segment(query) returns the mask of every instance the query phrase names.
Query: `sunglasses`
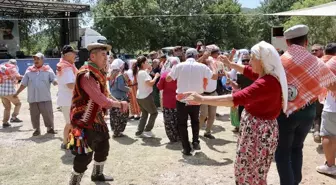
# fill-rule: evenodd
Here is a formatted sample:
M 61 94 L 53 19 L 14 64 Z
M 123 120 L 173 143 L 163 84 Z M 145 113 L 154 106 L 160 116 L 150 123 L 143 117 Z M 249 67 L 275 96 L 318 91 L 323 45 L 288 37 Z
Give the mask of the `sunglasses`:
M 251 61 L 249 60 L 242 60 L 243 63 Z

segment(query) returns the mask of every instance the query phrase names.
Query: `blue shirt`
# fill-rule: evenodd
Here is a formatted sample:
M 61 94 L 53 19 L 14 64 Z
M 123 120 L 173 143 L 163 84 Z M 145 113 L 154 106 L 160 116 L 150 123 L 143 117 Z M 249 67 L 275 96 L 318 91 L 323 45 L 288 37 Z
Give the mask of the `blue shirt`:
M 119 100 L 127 100 L 128 98 L 127 93 L 129 92 L 129 88 L 127 86 L 124 78 L 123 75 L 119 75 L 115 80 L 113 85 L 110 84 L 110 91 L 113 97 L 114 97 Z
M 51 101 L 51 97 L 50 86 L 56 79 L 55 73 L 51 70 L 49 71 L 42 71 L 36 72 L 26 71 L 26 72 L 22 80 L 21 84 L 27 87 L 28 97 L 27 99 L 28 103 L 40 102 Z

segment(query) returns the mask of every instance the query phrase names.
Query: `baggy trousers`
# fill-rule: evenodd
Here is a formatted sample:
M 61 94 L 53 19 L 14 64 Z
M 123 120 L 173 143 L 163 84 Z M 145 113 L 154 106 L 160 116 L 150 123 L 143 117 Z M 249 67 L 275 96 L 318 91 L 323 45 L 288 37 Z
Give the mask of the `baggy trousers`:
M 92 130 L 86 129 L 84 130 L 85 134 L 87 137 L 87 143 L 92 150 L 94 152 L 91 152 L 87 154 L 77 154 L 74 159 L 73 166 L 74 171 L 77 173 L 83 173 L 87 170 L 87 166 L 89 165 L 92 160 L 92 155 L 97 163 L 106 161 L 109 151 L 110 146 L 109 143 L 109 133 L 107 132 L 97 132 Z
M 29 103 L 30 109 L 30 113 L 32 125 L 34 129 L 40 129 L 40 115 L 42 115 L 45 126 L 45 127 L 50 128 L 54 128 L 54 117 L 53 113 L 52 102 L 50 101 L 47 101 L 43 102 L 39 102 Z

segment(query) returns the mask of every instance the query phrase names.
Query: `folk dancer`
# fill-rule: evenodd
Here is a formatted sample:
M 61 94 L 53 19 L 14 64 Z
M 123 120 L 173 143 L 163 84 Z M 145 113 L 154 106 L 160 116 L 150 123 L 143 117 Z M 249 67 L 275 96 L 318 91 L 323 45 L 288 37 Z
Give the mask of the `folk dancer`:
M 77 52 L 73 47 L 69 45 L 65 45 L 62 50 L 62 56 L 58 64 L 57 65 L 57 73 L 58 88 L 57 105 L 60 107 L 66 124 L 65 125 L 63 133 L 63 142 L 61 145 L 61 149 L 65 149 L 67 148 L 68 140 L 68 136 L 70 132 L 71 128 L 70 115 L 70 109 L 72 101 L 73 90 L 75 85 L 75 81 L 76 75 L 78 71 L 74 63 L 75 63 L 75 59 L 77 54 Z
M 195 91 L 199 93 L 204 93 L 204 79 L 210 79 L 217 80 L 218 76 L 217 71 L 213 68 L 211 71 L 210 68 L 203 64 L 196 61 L 198 58 L 198 54 L 197 49 L 191 48 L 186 51 L 186 56 L 187 60 L 175 66 L 167 76 L 166 80 L 170 83 L 173 79 L 177 81 L 177 100 L 176 104 L 177 108 L 178 124 L 178 128 L 183 148 L 182 152 L 184 155 L 191 156 L 192 149 L 189 142 L 188 132 L 187 127 L 188 115 L 190 116 L 191 120 L 192 131 L 193 135 L 192 144 L 194 150 L 200 150 L 199 131 L 199 118 L 200 104 L 186 104 L 183 100 L 183 93 L 191 91 Z M 206 53 L 201 57 L 208 58 L 210 55 L 210 53 Z
M 240 105 L 244 105 L 245 109 L 242 114 L 236 159 L 234 167 L 235 173 L 236 184 L 241 185 L 249 184 L 250 185 L 267 185 L 267 175 L 277 146 L 278 134 L 278 126 L 276 118 L 280 114 L 281 110 L 286 111 L 287 103 L 287 83 L 284 69 L 282 65 L 277 50 L 270 44 L 263 41 L 253 46 L 251 50 L 252 54 L 251 67 L 233 63 L 224 56 L 220 56 L 227 66 L 243 74 L 253 80 L 255 80 L 253 84 L 243 90 L 237 92 L 229 95 L 215 96 L 202 96 L 197 93 L 185 93 L 189 100 L 195 101 L 202 104 L 206 104 L 216 106 L 226 106 L 228 107 Z
M 326 161 L 323 165 L 317 167 L 316 170 L 320 173 L 328 175 L 336 175 L 336 167 L 335 163 L 336 155 L 336 97 L 334 92 L 328 90 L 322 114 L 322 119 L 320 131 L 320 135 L 322 138 L 322 144 L 325 157 Z M 325 49 L 325 54 L 332 57 L 330 59 L 326 64 L 331 70 L 336 75 L 336 43 L 332 43 L 327 45 Z
M 281 56 L 281 60 L 286 72 L 286 74 L 288 85 L 288 109 L 278 116 L 279 133 L 279 137 L 277 149 L 275 155 L 275 159 L 280 179 L 280 185 L 296 185 L 300 183 L 302 179 L 303 149 L 305 139 L 312 126 L 316 112 L 316 104 L 314 103 L 325 87 L 331 91 L 336 90 L 336 77 L 323 61 L 320 60 L 307 51 L 308 41 L 308 34 L 309 28 L 304 25 L 296 25 L 286 30 L 284 34 L 289 49 Z
M 71 123 L 73 127 L 73 131 L 70 135 L 70 148 L 75 156 L 73 164 L 73 170 L 69 185 L 79 185 L 84 173 L 87 169 L 88 164 L 92 161 L 92 156 L 94 157 L 94 161 L 93 171 L 91 177 L 91 181 L 113 181 L 113 178 L 103 174 L 104 165 L 109 152 L 109 137 L 107 124 L 104 119 L 104 115 L 107 113 L 107 109 L 114 107 L 119 108 L 124 112 L 127 111 L 128 107 L 127 102 L 117 101 L 107 98 L 108 96 L 107 82 L 105 74 L 105 69 L 107 61 L 107 51 L 110 51 L 111 46 L 109 45 L 98 43 L 93 43 L 88 45 L 87 49 L 89 50 L 90 60 L 81 67 L 76 77 L 75 86 L 72 100 L 71 113 Z
M 110 83 L 109 81 L 111 95 L 115 98 L 120 101 L 129 101 L 128 94 L 128 93 L 130 89 L 127 85 L 126 83 L 124 71 L 125 67 L 125 62 L 120 59 L 116 59 L 112 62 L 111 67 Z M 129 111 L 125 112 L 123 112 L 118 108 L 111 108 L 110 111 L 110 120 L 111 128 L 113 131 L 113 137 L 124 137 L 123 133 L 126 127 L 128 120 L 129 115 Z
M 21 85 L 14 96 L 16 97 L 28 86 L 28 96 L 27 100 L 29 104 L 32 125 L 35 130 L 32 136 L 37 136 L 41 135 L 40 126 L 40 115 L 42 115 L 44 122 L 46 128 L 47 126 L 47 133 L 52 134 L 56 134 L 54 127 L 54 119 L 52 103 L 50 88 L 51 84 L 57 85 L 57 80 L 55 74 L 49 65 L 44 65 L 44 56 L 41 52 L 33 56 L 34 62 L 33 66 L 28 67 L 21 82 Z
M 18 72 L 16 64 L 16 60 L 12 59 L 7 63 L 3 64 L 0 65 L 0 96 L 2 103 L 4 107 L 3 122 L 2 126 L 4 127 L 2 128 L 10 127 L 9 121 L 12 123 L 16 123 L 23 122 L 17 117 L 19 114 L 21 106 L 21 102 L 19 98 L 14 96 L 16 92 L 16 88 L 15 87 L 17 80 L 21 80 L 23 78 L 22 77 Z M 11 116 L 10 114 L 11 110 L 11 106 L 12 102 L 14 105 L 14 111 Z

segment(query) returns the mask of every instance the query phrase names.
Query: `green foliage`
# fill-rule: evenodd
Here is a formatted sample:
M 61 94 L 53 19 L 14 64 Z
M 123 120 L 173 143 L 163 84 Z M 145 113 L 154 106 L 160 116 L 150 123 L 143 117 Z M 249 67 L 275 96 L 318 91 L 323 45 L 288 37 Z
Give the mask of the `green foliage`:
M 251 27 L 250 28 L 250 32 L 253 32 L 254 40 L 259 41 L 263 40 L 267 42 L 271 42 L 271 28 L 275 26 L 281 26 L 288 18 L 284 17 L 280 18 L 276 16 L 266 16 L 260 15 L 262 16 L 256 16 L 249 19 Z M 297 0 L 265 0 L 261 3 L 261 7 L 257 10 L 262 14 L 267 14 L 281 12 L 289 10 L 294 3 L 299 1 Z
M 291 18 L 284 24 L 285 28 L 288 28 L 294 25 L 300 24 L 304 24 L 308 26 L 310 30 L 309 33 L 309 40 L 310 44 L 318 43 L 322 44 L 326 44 L 330 42 L 335 41 L 336 35 L 336 18 L 334 17 L 322 17 L 302 16 L 296 16 Z M 291 8 L 293 10 L 311 7 L 314 6 L 334 1 L 332 0 L 303 0 L 305 1 L 295 3 Z
M 198 40 L 203 40 L 208 44 L 215 43 L 227 49 L 234 47 L 240 48 L 251 46 L 251 40 L 248 31 L 247 20 L 245 16 L 231 16 L 233 15 L 222 16 L 218 15 L 214 16 L 193 16 L 187 17 L 183 16 L 173 17 L 152 17 L 138 18 L 116 17 L 114 16 L 137 15 L 183 15 L 188 14 L 192 15 L 199 14 L 241 14 L 241 5 L 235 0 L 201 0 L 197 1 L 191 0 L 126 0 L 122 1 L 114 0 L 105 0 L 98 3 L 94 10 L 95 29 L 112 41 L 115 50 L 118 52 L 122 50 L 129 52 L 140 50 L 148 50 L 159 49 L 166 46 L 173 46 L 177 45 L 190 46 L 195 46 Z

